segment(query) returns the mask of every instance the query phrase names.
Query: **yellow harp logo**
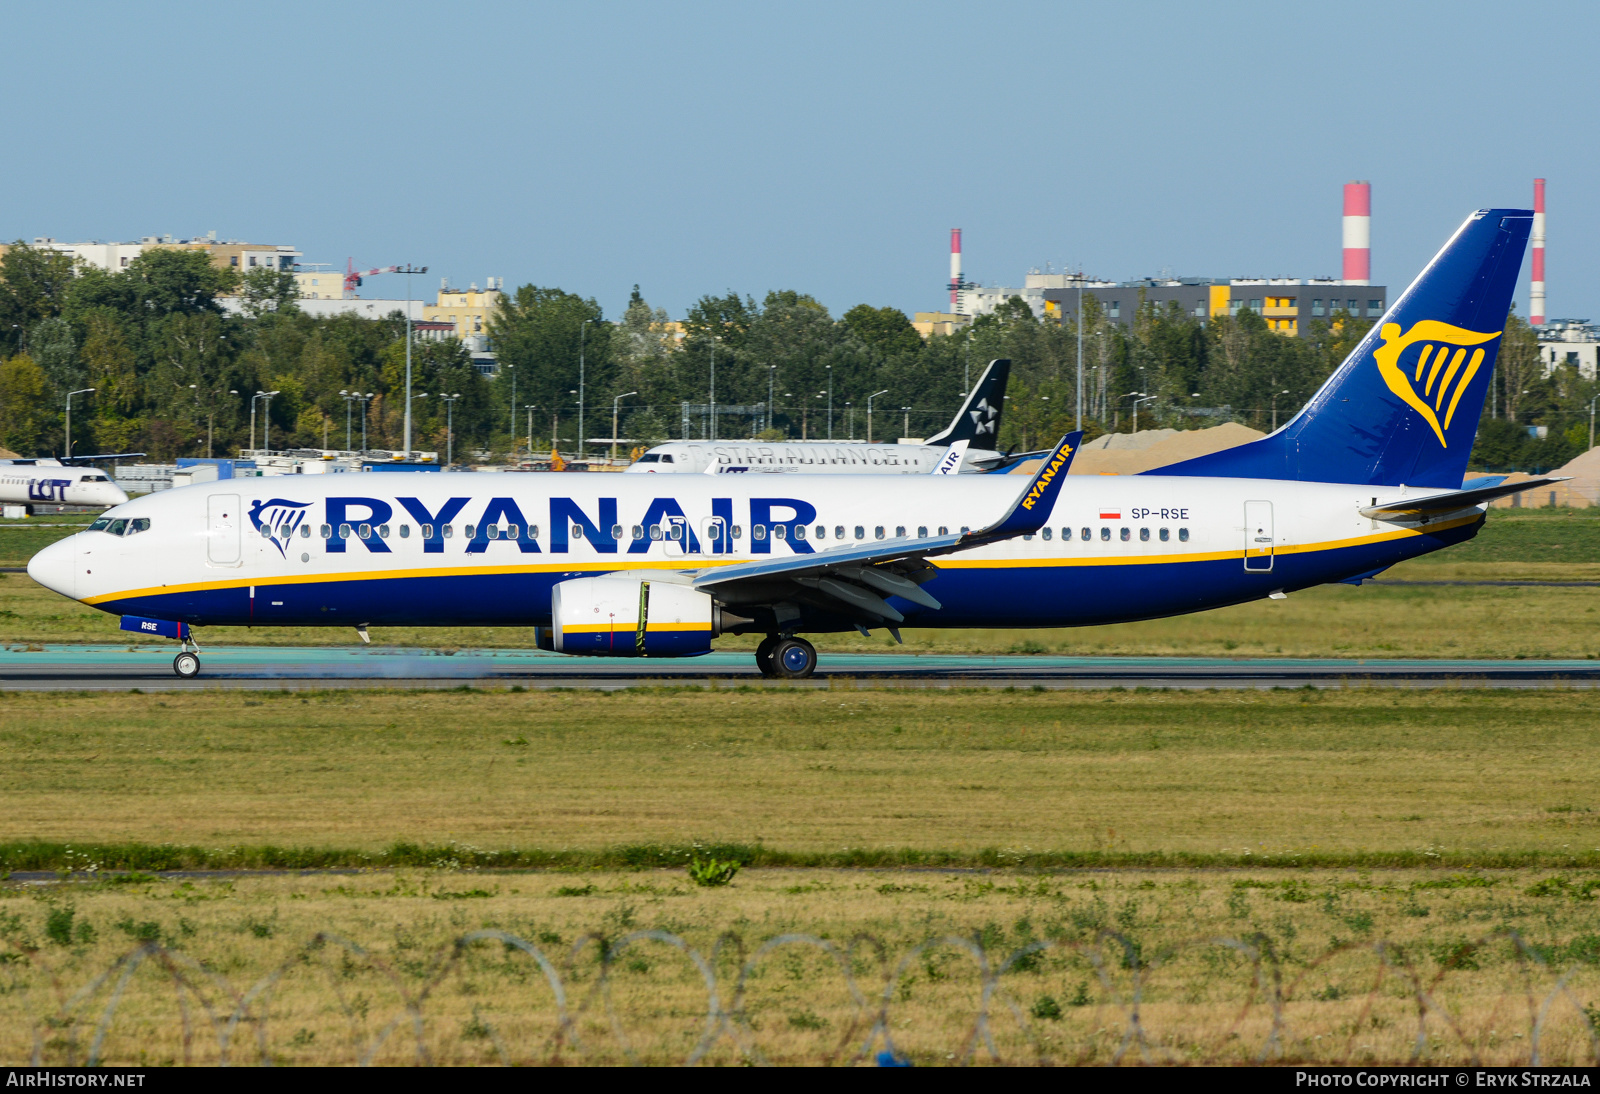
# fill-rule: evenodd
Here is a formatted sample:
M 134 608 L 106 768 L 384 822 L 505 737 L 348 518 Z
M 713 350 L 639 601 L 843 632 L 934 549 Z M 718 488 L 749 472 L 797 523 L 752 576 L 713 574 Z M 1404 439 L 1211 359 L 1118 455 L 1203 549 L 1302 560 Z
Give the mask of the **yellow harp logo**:
M 1399 324 L 1385 324 L 1379 331 L 1384 343 L 1372 352 L 1381 375 L 1390 390 L 1419 413 L 1434 431 L 1441 445 L 1447 447 L 1445 436 L 1462 397 L 1487 354 L 1481 345 L 1501 336 L 1501 332 L 1479 333 L 1438 321 L 1424 320 L 1416 323 L 1403 336 Z M 1419 349 L 1413 363 L 1408 352 L 1414 347 Z

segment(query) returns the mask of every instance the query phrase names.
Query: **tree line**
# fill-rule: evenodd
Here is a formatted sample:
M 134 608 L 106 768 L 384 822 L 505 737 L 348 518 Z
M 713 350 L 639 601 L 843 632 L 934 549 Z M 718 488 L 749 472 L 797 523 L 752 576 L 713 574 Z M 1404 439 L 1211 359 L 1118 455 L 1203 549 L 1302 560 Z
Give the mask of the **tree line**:
M 1340 312 L 1308 322 L 1298 338 L 1278 334 L 1250 310 L 1204 320 L 1142 300 L 1127 326 L 1111 322 L 1087 295 L 1081 324 L 1037 319 L 1019 297 L 954 334 L 923 338 L 899 309 L 860 304 L 836 318 L 814 297 L 794 290 L 702 296 L 679 324 L 646 302 L 636 285 L 622 314 L 609 320 L 593 298 L 527 284 L 508 294 L 488 326 L 499 375 L 481 376 L 460 341 L 413 338 L 414 448 L 445 451 L 447 412 L 439 394 L 459 395 L 452 413 L 456 459 L 576 450 L 580 430 L 592 455 L 612 437 L 613 407 L 625 445 L 687 437 L 800 439 L 926 436 L 942 428 L 989 360 L 1007 356 L 1014 364 L 1000 443 L 1024 449 L 1043 447 L 1074 426 L 1082 358 L 1084 423 L 1090 435 L 1139 427 L 1195 428 L 1230 420 L 1269 430 L 1296 412 L 1367 331 L 1371 322 Z M 66 441 L 66 396 L 75 391 L 72 427 L 74 452 L 145 451 L 152 460 L 233 453 L 249 447 L 340 449 L 360 444 L 362 407 L 344 393 L 365 394 L 368 448 L 400 449 L 404 422 L 405 322 L 398 312 L 384 319 L 310 316 L 296 307 L 293 277 L 285 271 L 216 268 L 204 252 L 152 248 L 115 273 L 77 264 L 68 256 L 18 243 L 0 259 L 0 444 L 25 455 L 62 454 Z M 1587 446 L 1589 401 L 1600 388 L 1565 365 L 1544 376 L 1534 331 L 1513 313 L 1507 326 L 1493 398 L 1474 458 L 1487 469 L 1554 467 Z M 1528 436 L 1528 425 L 1548 427 L 1545 440 Z

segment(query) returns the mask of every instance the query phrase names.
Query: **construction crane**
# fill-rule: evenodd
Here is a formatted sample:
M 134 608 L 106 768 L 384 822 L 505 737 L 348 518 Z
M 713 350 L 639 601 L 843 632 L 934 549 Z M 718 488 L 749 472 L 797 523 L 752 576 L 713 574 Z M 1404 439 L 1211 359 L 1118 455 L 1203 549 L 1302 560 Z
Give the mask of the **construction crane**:
M 361 287 L 364 278 L 381 274 L 399 272 L 401 267 L 394 265 L 388 267 L 376 268 L 358 272 L 354 269 L 353 258 L 348 258 L 347 263 L 347 270 L 343 280 L 343 292 L 346 299 L 353 297 L 357 288 Z

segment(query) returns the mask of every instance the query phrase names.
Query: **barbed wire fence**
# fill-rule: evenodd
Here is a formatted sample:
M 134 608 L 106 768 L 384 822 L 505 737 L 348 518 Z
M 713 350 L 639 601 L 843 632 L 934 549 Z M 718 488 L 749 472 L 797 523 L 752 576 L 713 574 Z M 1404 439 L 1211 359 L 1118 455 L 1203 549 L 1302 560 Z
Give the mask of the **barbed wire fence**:
M 463 934 L 433 955 L 417 986 L 392 962 L 330 931 L 314 934 L 247 989 L 237 990 L 223 974 L 160 940 L 143 941 L 74 991 L 42 951 L 11 943 L 8 992 L 18 995 L 31 1023 L 29 1065 L 91 1066 L 128 1062 L 107 1048 L 137 971 L 152 966 L 175 1004 L 181 1064 L 264 1065 L 295 1062 L 281 1038 L 274 1040 L 273 995 L 292 972 L 311 964 L 320 969 L 352 1034 L 348 1053 L 314 1062 L 442 1064 L 430 1026 L 430 1003 L 477 949 L 498 944 L 506 958 L 526 956 L 549 991 L 552 1013 L 536 1043 L 517 1044 L 473 1007 L 472 1036 L 488 1043 L 498 1064 L 703 1063 L 724 1047 L 738 1063 L 906 1064 L 921 1056 L 940 1063 L 1066 1064 L 1437 1064 L 1442 1048 L 1454 1064 L 1600 1064 L 1600 1007 L 1579 997 L 1572 984 L 1577 966 L 1558 973 L 1542 949 L 1507 929 L 1459 945 L 1430 973 L 1417 966 L 1404 947 L 1381 940 L 1341 945 L 1289 967 L 1266 937 L 1206 937 L 1145 956 L 1135 938 L 1104 928 L 1091 940 L 1039 940 L 994 960 L 979 937 L 933 936 L 895 958 L 880 940 L 862 932 L 844 943 L 802 932 L 766 938 L 749 954 L 740 935 L 724 932 L 706 955 L 679 935 L 662 929 L 635 930 L 617 937 L 585 933 L 556 961 L 538 945 L 506 930 L 486 929 Z M 849 1015 L 830 1049 L 804 1059 L 771 1059 L 746 1003 L 764 961 L 792 948 L 808 952 L 839 972 Z M 686 959 L 705 995 L 698 1033 L 688 1051 L 674 1055 L 637 1048 L 612 991 L 624 957 L 645 942 L 666 945 Z M 915 970 L 937 948 L 969 957 L 976 977 L 976 1001 L 960 1041 L 941 1053 L 910 1052 L 897 1040 L 895 1011 Z M 1163 969 L 1187 957 L 1234 956 L 1243 970 L 1237 1008 L 1208 1038 L 1161 1035 L 1150 1023 L 1147 993 Z M 1040 1015 L 1023 1004 L 1007 977 L 1028 970 L 1051 953 L 1076 956 L 1093 970 L 1100 993 L 1094 1008 L 1099 1027 L 1075 1046 L 1052 1046 Z M 1496 942 L 1508 945 L 1519 987 L 1500 991 L 1490 1015 L 1502 1048 L 1521 1041 L 1513 1054 L 1485 1060 L 1483 1039 L 1444 998 L 1452 980 L 1479 968 L 1477 958 Z M 386 981 L 399 1001 L 396 1010 L 370 1035 L 359 1028 L 367 1012 L 324 957 L 337 954 L 347 976 L 353 961 Z M 1383 1000 L 1402 1003 L 1415 1031 L 1406 1052 L 1377 1057 L 1357 1040 Z M 1372 960 L 1366 991 L 1345 996 L 1311 992 L 1311 976 L 1350 954 Z M 1308 1001 L 1347 1003 L 1338 1016 L 1299 1015 L 1295 1006 Z M 1553 1055 L 1545 1044 L 1558 1026 L 1562 1043 Z M 34 998 L 42 985 L 50 999 Z

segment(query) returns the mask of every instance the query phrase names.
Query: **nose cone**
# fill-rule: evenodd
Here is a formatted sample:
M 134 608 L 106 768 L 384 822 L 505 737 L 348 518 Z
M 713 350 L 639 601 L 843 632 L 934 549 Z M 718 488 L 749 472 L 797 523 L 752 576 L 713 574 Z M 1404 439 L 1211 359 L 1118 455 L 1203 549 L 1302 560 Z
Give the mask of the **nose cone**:
M 34 581 L 56 593 L 75 599 L 76 571 L 76 542 L 79 535 L 74 535 L 50 545 L 37 553 L 29 560 L 27 572 Z
M 130 498 L 121 487 L 111 482 L 99 484 L 101 497 L 106 499 L 100 503 L 109 507 L 126 503 Z

